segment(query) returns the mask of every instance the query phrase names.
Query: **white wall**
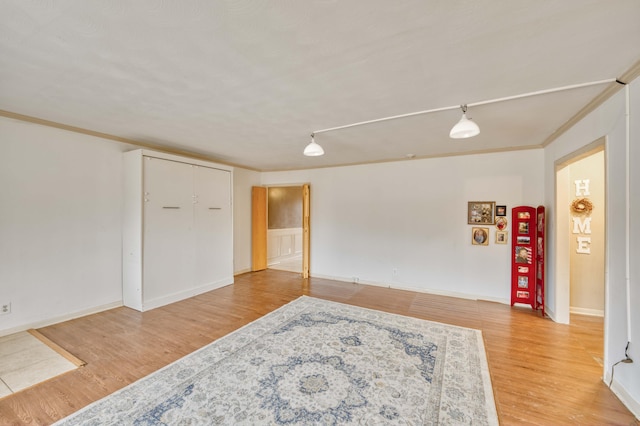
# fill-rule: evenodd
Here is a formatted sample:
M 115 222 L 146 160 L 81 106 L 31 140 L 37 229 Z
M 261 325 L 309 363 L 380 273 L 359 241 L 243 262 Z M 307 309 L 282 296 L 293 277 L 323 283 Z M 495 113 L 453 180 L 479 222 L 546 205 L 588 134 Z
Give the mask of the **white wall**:
M 311 186 L 311 275 L 351 281 L 356 276 L 361 283 L 371 283 L 394 287 L 508 302 L 510 298 L 510 245 L 495 245 L 495 227 L 491 226 L 490 246 L 471 246 L 471 225 L 467 225 L 467 201 L 492 201 L 512 207 L 525 204 L 537 206 L 543 199 L 543 150 L 529 150 L 516 152 L 417 160 L 390 163 L 284 172 L 262 173 L 262 183 L 266 185 L 308 182 Z
M 631 341 L 629 354 L 635 363 L 617 365 L 614 377 L 613 389 L 636 416 L 640 416 L 640 333 L 638 326 L 640 322 L 640 277 L 640 267 L 637 261 L 640 257 L 640 226 L 637 219 L 640 205 L 640 83 L 637 79 L 630 87 L 631 123 L 630 133 L 627 132 L 625 107 L 626 101 L 626 91 L 621 91 L 563 135 L 545 149 L 545 190 L 546 204 L 551 207 L 548 217 L 548 243 L 547 298 L 549 311 L 554 312 L 558 322 L 569 322 L 569 290 L 568 283 L 561 273 L 562 265 L 557 264 L 556 229 L 556 209 L 567 206 L 555 206 L 554 200 L 555 186 L 555 164 L 602 137 L 607 137 L 605 152 L 606 164 L 606 243 L 605 344 L 604 363 L 605 381 L 609 381 L 612 364 L 624 358 L 624 351 L 627 341 Z M 626 143 L 628 133 L 631 142 L 628 153 Z M 628 306 L 632 316 L 627 317 Z M 627 174 L 627 159 L 630 167 Z
M 234 273 L 236 274 L 251 271 L 251 190 L 252 186 L 260 186 L 260 173 L 240 168 L 234 168 L 234 189 L 233 198 L 234 204 L 233 208 L 234 234 Z
M 126 145 L 84 135 L 0 117 L 0 304 L 11 302 L 12 314 L 0 316 L 0 335 L 65 319 L 121 304 L 121 239 L 122 151 L 128 148 Z

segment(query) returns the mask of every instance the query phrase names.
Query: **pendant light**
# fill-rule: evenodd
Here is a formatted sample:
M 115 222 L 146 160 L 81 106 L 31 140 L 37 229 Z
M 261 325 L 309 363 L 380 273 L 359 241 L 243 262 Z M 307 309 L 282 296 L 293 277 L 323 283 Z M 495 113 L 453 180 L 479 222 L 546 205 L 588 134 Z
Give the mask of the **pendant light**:
M 314 141 L 314 133 L 312 133 L 311 136 L 311 142 L 305 147 L 304 151 L 304 155 L 307 156 L 320 156 L 324 155 L 324 151 L 322 147 Z
M 457 124 L 451 129 L 450 133 L 450 137 L 456 139 L 469 138 L 477 135 L 481 132 L 477 124 L 466 117 L 467 105 L 461 105 L 461 107 L 463 114 L 461 118 Z

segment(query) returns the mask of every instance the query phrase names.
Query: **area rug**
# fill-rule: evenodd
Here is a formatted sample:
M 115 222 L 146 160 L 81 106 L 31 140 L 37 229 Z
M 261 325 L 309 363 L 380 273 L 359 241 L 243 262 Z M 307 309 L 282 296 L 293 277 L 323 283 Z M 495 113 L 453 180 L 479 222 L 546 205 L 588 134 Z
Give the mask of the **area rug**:
M 498 423 L 481 332 L 303 296 L 271 313 L 60 421 L 56 425 L 93 425 L 116 424 L 153 425 L 195 424 L 272 425 L 398 424 L 409 425 L 459 424 L 494 425 Z

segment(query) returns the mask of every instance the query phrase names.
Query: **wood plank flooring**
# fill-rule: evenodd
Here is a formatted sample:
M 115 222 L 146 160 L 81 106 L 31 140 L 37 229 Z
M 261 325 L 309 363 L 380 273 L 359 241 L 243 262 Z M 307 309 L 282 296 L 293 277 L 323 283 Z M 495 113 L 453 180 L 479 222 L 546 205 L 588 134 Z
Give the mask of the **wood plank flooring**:
M 499 418 L 503 425 L 639 425 L 637 421 L 601 380 L 602 368 L 598 362 L 602 356 L 602 320 L 578 316 L 573 317 L 571 326 L 557 324 L 528 309 L 488 302 L 467 300 L 314 278 L 303 280 L 298 274 L 282 271 L 267 270 L 238 276 L 235 284 L 180 302 L 143 313 L 123 307 L 40 329 L 41 333 L 87 363 L 86 366 L 0 400 L 0 425 L 49 424 L 101 398 L 303 295 L 482 330 L 489 364 Z

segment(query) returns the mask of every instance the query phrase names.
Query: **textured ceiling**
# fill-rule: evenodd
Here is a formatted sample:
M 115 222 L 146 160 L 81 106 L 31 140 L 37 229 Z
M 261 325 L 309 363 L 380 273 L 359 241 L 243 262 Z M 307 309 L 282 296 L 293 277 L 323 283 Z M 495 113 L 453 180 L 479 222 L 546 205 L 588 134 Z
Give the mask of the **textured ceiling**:
M 640 61 L 640 0 L 450 0 L 244 1 L 0 0 L 0 110 L 107 134 L 146 145 L 181 151 L 259 170 L 295 169 L 402 159 L 408 154 L 425 157 L 541 146 L 557 130 Z M 606 83 L 469 107 L 469 115 L 481 126 L 480 136 L 465 140 L 449 140 L 448 133 L 461 114 L 455 109 L 317 134 L 316 141 L 325 148 L 326 156 L 310 158 L 301 155 L 312 131 L 411 112 L 474 103 L 599 81 Z

